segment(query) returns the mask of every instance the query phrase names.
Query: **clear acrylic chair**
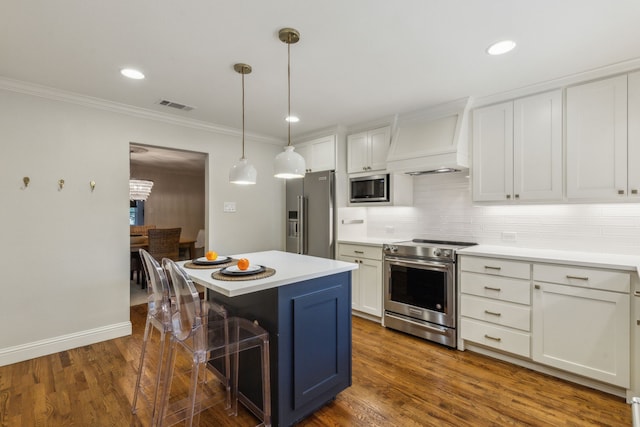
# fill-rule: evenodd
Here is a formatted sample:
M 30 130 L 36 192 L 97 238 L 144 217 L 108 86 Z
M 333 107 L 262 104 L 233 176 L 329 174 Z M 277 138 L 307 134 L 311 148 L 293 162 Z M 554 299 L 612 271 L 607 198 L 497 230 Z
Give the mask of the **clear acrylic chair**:
M 141 380 L 148 343 L 154 328 L 160 332 L 160 345 L 152 396 L 146 396 L 151 399 L 150 404 L 152 408 L 152 421 L 154 425 L 159 415 L 156 410 L 162 371 L 162 362 L 164 358 L 165 336 L 171 332 L 171 312 L 170 285 L 164 269 L 160 265 L 146 250 L 140 248 L 139 252 L 148 286 L 148 308 L 144 334 L 132 404 L 132 413 L 136 414 L 138 396 L 141 386 Z
M 228 317 L 225 309 L 221 305 L 201 300 L 198 293 L 188 275 L 180 266 L 171 260 L 164 259 L 163 264 L 174 290 L 175 295 L 176 309 L 172 317 L 172 330 L 169 355 L 166 366 L 161 412 L 163 419 L 160 425 L 167 425 L 185 420 L 185 425 L 190 426 L 197 422 L 200 412 L 217 402 L 208 398 L 207 393 L 211 388 L 205 378 L 212 361 L 222 360 L 224 378 L 222 384 L 225 389 L 222 399 L 226 400 L 226 406 L 230 415 L 237 415 L 237 406 L 239 398 L 238 383 L 240 364 L 239 353 L 257 347 L 260 351 L 262 394 L 262 409 L 246 399 L 241 400 L 262 422 L 259 426 L 271 426 L 271 418 L 269 344 L 269 333 L 254 322 L 238 317 Z M 189 391 L 187 398 L 170 403 L 171 387 L 175 372 L 176 354 L 179 346 L 191 357 L 191 367 Z

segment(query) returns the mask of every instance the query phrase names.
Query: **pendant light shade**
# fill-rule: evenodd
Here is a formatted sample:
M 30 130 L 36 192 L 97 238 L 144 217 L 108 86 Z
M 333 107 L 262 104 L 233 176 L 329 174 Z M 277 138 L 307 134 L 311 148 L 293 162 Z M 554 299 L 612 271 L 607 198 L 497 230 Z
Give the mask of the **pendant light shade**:
M 137 200 L 146 201 L 150 194 L 152 188 L 154 184 L 153 181 L 148 180 L 130 179 L 129 183 L 130 185 L 130 200 Z
M 304 158 L 298 153 L 294 152 L 294 146 L 285 146 L 284 151 L 278 154 L 275 159 L 275 177 L 287 179 L 298 178 L 304 178 L 306 166 Z
M 295 152 L 294 148 L 291 144 L 291 120 L 287 120 L 288 124 L 288 144 L 284 147 L 284 151 L 276 156 L 274 168 L 274 176 L 277 178 L 291 179 L 304 177 L 306 169 L 305 159 L 300 154 Z M 291 83 L 290 48 L 291 44 L 299 42 L 300 37 L 300 33 L 296 30 L 292 28 L 284 28 L 279 31 L 279 39 L 288 45 L 288 77 L 287 81 L 288 85 L 288 113 L 287 117 L 291 117 Z
M 254 166 L 248 163 L 247 159 L 245 157 L 245 91 L 244 78 L 245 74 L 249 74 L 252 70 L 250 65 L 239 63 L 234 65 L 234 70 L 242 75 L 242 156 L 236 164 L 231 167 L 229 174 L 229 182 L 233 184 L 246 185 L 256 184 L 257 178 L 257 172 Z
M 231 167 L 229 174 L 229 182 L 235 184 L 245 185 L 256 184 L 257 178 L 257 172 L 254 166 L 248 163 L 247 158 L 241 158 L 236 164 Z

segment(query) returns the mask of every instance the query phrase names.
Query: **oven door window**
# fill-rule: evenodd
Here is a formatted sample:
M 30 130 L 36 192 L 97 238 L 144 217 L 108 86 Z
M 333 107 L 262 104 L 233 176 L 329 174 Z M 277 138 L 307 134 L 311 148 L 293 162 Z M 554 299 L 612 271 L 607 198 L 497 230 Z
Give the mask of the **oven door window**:
M 410 267 L 402 265 L 390 265 L 390 298 L 392 301 L 443 313 L 447 313 L 447 293 L 448 281 L 450 276 L 447 269 L 430 269 Z

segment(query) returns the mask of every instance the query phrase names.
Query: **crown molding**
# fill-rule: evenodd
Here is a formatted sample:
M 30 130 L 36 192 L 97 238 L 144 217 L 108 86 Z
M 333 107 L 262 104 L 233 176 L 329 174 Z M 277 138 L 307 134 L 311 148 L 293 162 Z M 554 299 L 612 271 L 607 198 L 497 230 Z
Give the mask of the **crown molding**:
M 0 76 L 0 89 L 53 100 L 70 103 L 92 108 L 123 114 L 130 116 L 162 122 L 170 124 L 224 135 L 242 137 L 242 130 L 211 123 L 177 116 L 97 98 L 49 87 L 7 78 Z M 284 140 L 248 132 L 245 137 L 254 141 L 278 145 L 282 145 Z
M 512 90 L 473 99 L 472 108 L 476 108 L 535 94 L 557 89 L 562 89 L 573 85 L 580 84 L 613 76 L 619 74 L 627 73 L 635 70 L 640 69 L 640 58 L 636 58 L 593 69 L 554 79 Z

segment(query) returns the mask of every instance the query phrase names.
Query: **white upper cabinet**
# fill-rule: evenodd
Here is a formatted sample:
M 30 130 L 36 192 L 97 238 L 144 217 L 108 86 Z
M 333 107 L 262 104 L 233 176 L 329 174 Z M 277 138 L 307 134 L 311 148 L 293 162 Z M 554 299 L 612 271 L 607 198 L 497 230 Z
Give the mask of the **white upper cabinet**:
M 347 173 L 355 173 L 379 170 L 384 170 L 386 167 L 386 160 L 390 142 L 390 126 L 380 128 L 347 136 L 347 147 L 348 151 L 347 156 Z
M 328 136 L 297 144 L 295 150 L 302 155 L 306 163 L 306 172 L 313 172 L 336 169 L 336 135 L 330 135 Z
M 513 102 L 509 102 L 473 110 L 473 161 L 472 165 L 473 179 L 473 200 L 478 201 L 501 201 L 510 199 L 513 192 Z
M 567 152 L 567 198 L 572 199 L 618 199 L 627 197 L 629 190 L 637 192 L 638 187 L 628 189 L 627 180 L 627 163 L 628 159 L 627 140 L 627 75 L 615 77 L 567 88 L 566 100 L 567 104 L 566 140 Z M 634 93 L 637 103 L 637 88 Z M 637 111 L 637 105 L 631 108 Z
M 640 189 L 640 72 L 636 72 L 628 75 L 628 144 L 627 148 L 628 162 L 629 167 L 627 173 L 628 185 L 628 193 L 630 197 L 638 197 Z
M 473 117 L 473 201 L 555 201 L 562 200 L 562 175 L 563 171 L 562 150 L 562 95 L 561 90 L 549 92 L 474 110 Z

